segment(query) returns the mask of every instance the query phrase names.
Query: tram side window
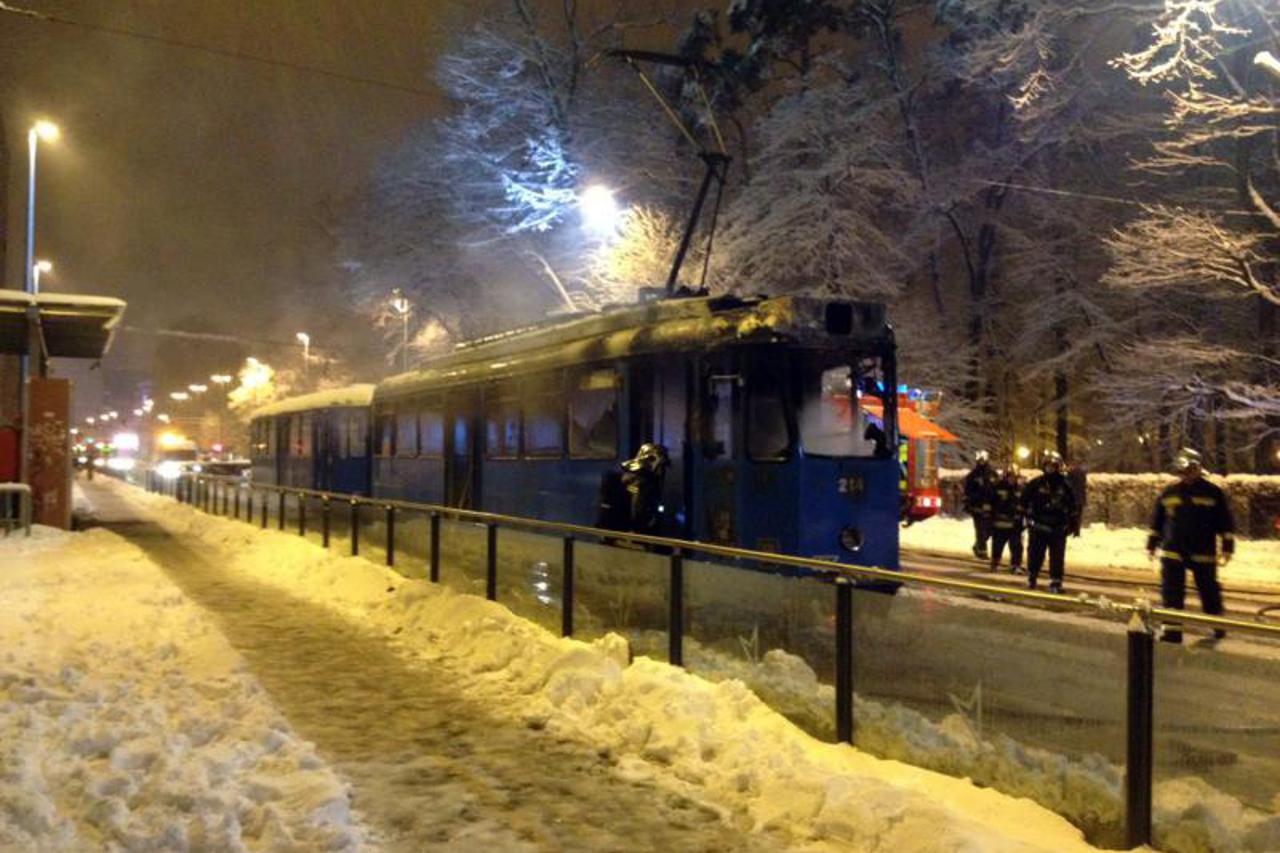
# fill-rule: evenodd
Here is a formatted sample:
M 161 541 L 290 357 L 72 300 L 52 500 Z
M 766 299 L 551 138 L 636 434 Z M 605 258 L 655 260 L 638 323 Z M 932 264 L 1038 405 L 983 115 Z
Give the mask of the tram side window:
M 302 458 L 307 458 L 311 456 L 313 451 L 313 421 L 311 413 L 293 418 L 298 425 L 297 447 L 298 451 L 296 455 Z
M 618 382 L 614 369 L 593 370 L 578 376 L 573 385 L 569 402 L 569 454 L 575 458 L 616 458 L 618 442 Z
M 418 428 L 416 412 L 405 409 L 399 409 L 395 415 L 396 430 L 395 449 L 395 455 L 399 457 L 412 457 L 418 454 Z
M 526 398 L 524 414 L 524 443 L 526 456 L 545 458 L 559 457 L 564 451 L 564 397 L 559 390 L 533 393 Z
M 377 457 L 390 457 L 394 455 L 395 422 L 393 413 L 385 410 L 378 413 L 375 423 L 375 431 L 374 452 Z
M 263 421 L 264 438 L 265 436 L 264 447 L 266 457 L 273 458 L 279 455 L 279 446 L 276 421 L 268 419 Z
M 889 454 L 884 429 L 884 389 L 874 359 L 863 359 L 857 366 L 846 363 L 832 366 L 815 365 L 806 375 L 803 402 L 799 417 L 801 440 L 806 453 L 816 456 L 843 457 L 862 457 L 883 456 Z
M 365 458 L 367 454 L 368 436 L 368 417 L 366 413 L 361 411 L 350 411 L 347 416 L 347 439 L 348 457 L 353 458 Z
M 736 375 L 712 376 L 708 384 L 708 392 L 704 407 L 703 454 L 708 458 L 733 458 L 735 454 L 733 430 L 733 406 L 734 392 L 738 379 Z
M 281 433 L 284 445 L 282 455 L 297 457 L 299 453 L 300 416 L 295 415 L 282 418 Z
M 764 461 L 785 459 L 791 445 L 782 390 L 778 377 L 766 373 L 757 378 L 753 378 L 748 397 L 747 430 L 747 450 L 751 459 Z
M 419 454 L 424 457 L 441 458 L 444 454 L 444 417 L 440 402 L 435 400 L 423 404 L 423 408 L 418 413 Z
M 486 414 L 487 432 L 486 452 L 489 458 L 500 459 L 513 459 L 519 457 L 520 423 L 520 411 L 519 400 L 513 388 L 492 388 L 487 396 Z

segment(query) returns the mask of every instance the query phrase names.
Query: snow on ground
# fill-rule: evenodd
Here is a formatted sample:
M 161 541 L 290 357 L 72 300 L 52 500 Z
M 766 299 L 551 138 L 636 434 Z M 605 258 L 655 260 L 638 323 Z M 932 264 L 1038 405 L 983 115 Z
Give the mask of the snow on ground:
M 721 813 L 726 821 L 756 832 L 782 833 L 794 839 L 795 850 L 1088 850 L 1079 832 L 1062 818 L 1028 800 L 1013 798 L 957 779 L 812 739 L 764 704 L 738 679 L 710 682 L 646 657 L 630 662 L 625 640 L 612 634 L 592 644 L 554 636 L 495 603 L 403 577 L 364 560 L 335 556 L 295 536 L 202 515 L 166 499 L 111 482 L 106 486 L 169 531 L 213 545 L 228 572 L 239 573 L 325 607 L 407 649 L 462 679 L 468 694 L 516 716 L 531 728 L 588 743 L 614 757 L 621 772 L 679 792 Z
M 1139 528 L 1110 528 L 1102 524 L 1091 524 L 1084 528 L 1080 537 L 1068 539 L 1067 570 L 1069 576 L 1072 569 L 1109 569 L 1137 574 L 1158 584 L 1159 565 L 1148 559 L 1146 551 L 1147 531 Z M 1259 540 L 1239 539 L 1233 560 L 1219 569 L 1219 578 L 1227 583 L 1280 587 L 1280 540 Z M 972 519 L 937 516 L 901 530 L 902 547 L 971 557 L 974 537 Z
M 306 742 L 297 737 L 211 621 L 136 547 L 104 529 L 75 535 L 37 526 L 31 538 L 13 536 L 0 540 L 0 760 L 0 850 L 186 849 L 225 850 L 360 849 L 369 837 L 352 811 L 347 788 Z

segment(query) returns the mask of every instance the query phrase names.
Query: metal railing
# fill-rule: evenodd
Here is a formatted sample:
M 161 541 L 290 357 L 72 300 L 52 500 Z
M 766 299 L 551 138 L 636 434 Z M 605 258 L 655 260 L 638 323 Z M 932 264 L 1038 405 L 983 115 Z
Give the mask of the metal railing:
M 237 477 L 186 475 L 166 482 L 148 471 L 145 487 L 206 511 L 268 527 L 273 503 L 277 530 L 286 528 L 286 497 L 293 495 L 297 503 L 297 533 L 308 534 L 307 499 L 320 502 L 320 533 L 323 547 L 331 547 L 334 512 L 346 510 L 350 533 L 349 554 L 361 554 L 361 525 L 366 507 L 381 514 L 386 566 L 397 565 L 397 514 L 404 512 L 424 514 L 430 519 L 425 578 L 439 584 L 441 575 L 441 520 L 448 519 L 484 526 L 485 596 L 498 600 L 499 529 L 514 529 L 558 536 L 562 543 L 560 630 L 565 637 L 575 634 L 575 545 L 580 541 L 662 555 L 667 558 L 667 653 L 670 664 L 684 666 L 685 626 L 685 559 L 691 555 L 727 558 L 737 570 L 802 578 L 833 587 L 835 627 L 835 736 L 840 742 L 854 743 L 854 589 L 868 587 L 884 591 L 906 585 L 998 600 L 1003 603 L 1087 614 L 1125 623 L 1127 631 L 1123 837 L 1126 848 L 1151 843 L 1154 746 L 1155 639 L 1161 625 L 1196 625 L 1280 641 L 1280 626 L 1155 607 L 1145 600 L 1122 602 L 1102 597 L 1066 596 L 957 579 L 843 564 L 828 560 L 783 554 L 452 507 L 249 482 Z

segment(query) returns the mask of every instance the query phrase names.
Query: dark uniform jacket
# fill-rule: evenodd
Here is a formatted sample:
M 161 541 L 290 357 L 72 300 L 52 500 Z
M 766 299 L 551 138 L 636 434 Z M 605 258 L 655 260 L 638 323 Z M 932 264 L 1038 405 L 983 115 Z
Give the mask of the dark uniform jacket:
M 1015 481 L 1007 481 L 1003 479 L 996 479 L 990 488 L 988 502 L 991 508 L 992 525 L 994 529 L 1001 530 L 1021 529 L 1022 523 L 1021 497 L 1019 484 Z
M 988 464 L 982 464 L 974 467 L 966 476 L 963 483 L 965 508 L 970 514 L 984 514 L 990 511 L 988 501 L 990 488 L 995 479 L 993 470 Z
M 1149 549 L 1160 548 L 1164 557 L 1202 564 L 1214 564 L 1217 557 L 1217 536 L 1223 537 L 1223 552 L 1233 554 L 1234 546 L 1232 514 L 1225 495 L 1221 489 L 1202 476 L 1188 483 L 1180 480 L 1164 489 L 1156 502 L 1148 545 Z
M 1079 521 L 1076 516 L 1077 504 L 1074 493 L 1066 477 L 1060 473 L 1045 473 L 1031 481 L 1023 491 L 1022 502 L 1024 513 L 1032 530 L 1040 533 L 1064 535 L 1074 529 Z

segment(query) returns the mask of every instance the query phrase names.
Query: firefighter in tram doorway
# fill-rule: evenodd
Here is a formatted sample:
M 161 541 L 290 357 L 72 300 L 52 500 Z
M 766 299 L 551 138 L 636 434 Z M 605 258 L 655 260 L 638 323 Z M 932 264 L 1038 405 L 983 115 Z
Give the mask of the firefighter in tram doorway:
M 657 533 L 661 516 L 660 502 L 664 477 L 669 464 L 667 453 L 661 445 L 644 443 L 634 457 L 623 462 L 618 470 L 606 472 L 601 482 L 599 508 L 596 526 L 604 529 L 652 534 Z
M 1069 482 L 1063 472 L 1063 459 L 1057 452 L 1051 451 L 1045 455 L 1044 473 L 1032 480 L 1022 492 L 1022 507 L 1030 529 L 1028 544 L 1028 587 L 1035 590 L 1047 551 L 1050 565 L 1050 592 L 1061 594 L 1065 569 L 1065 547 L 1068 534 L 1079 535 L 1079 518 L 1076 514 L 1077 502 Z
M 989 504 L 991 508 L 991 546 L 990 569 L 993 573 L 998 570 L 1004 548 L 1008 545 L 1012 573 L 1017 574 L 1022 573 L 1023 541 L 1023 523 L 1021 501 L 1021 486 L 1017 465 L 1011 464 L 999 471 L 990 491 Z
M 1184 609 L 1186 573 L 1192 572 L 1204 612 L 1211 615 L 1219 615 L 1223 613 L 1222 593 L 1217 577 L 1218 560 L 1225 566 L 1234 553 L 1233 518 L 1223 490 L 1204 478 L 1200 454 L 1190 449 L 1182 449 L 1175 461 L 1175 471 L 1180 479 L 1164 489 L 1156 501 L 1147 548 L 1152 558 L 1160 548 L 1162 578 L 1161 587 L 1163 604 L 1170 609 Z M 1181 630 L 1172 624 L 1160 638 L 1174 643 L 1181 642 Z M 1224 636 L 1223 630 L 1215 629 L 1212 636 L 1216 640 Z M 1222 538 L 1222 555 L 1218 556 L 1218 537 Z
M 990 491 L 995 479 L 995 473 L 989 463 L 989 456 L 986 450 L 981 450 L 976 453 L 974 466 L 963 480 L 965 510 L 972 516 L 975 535 L 973 554 L 980 559 L 986 559 L 988 542 L 990 535 L 990 516 L 991 508 L 989 502 Z

